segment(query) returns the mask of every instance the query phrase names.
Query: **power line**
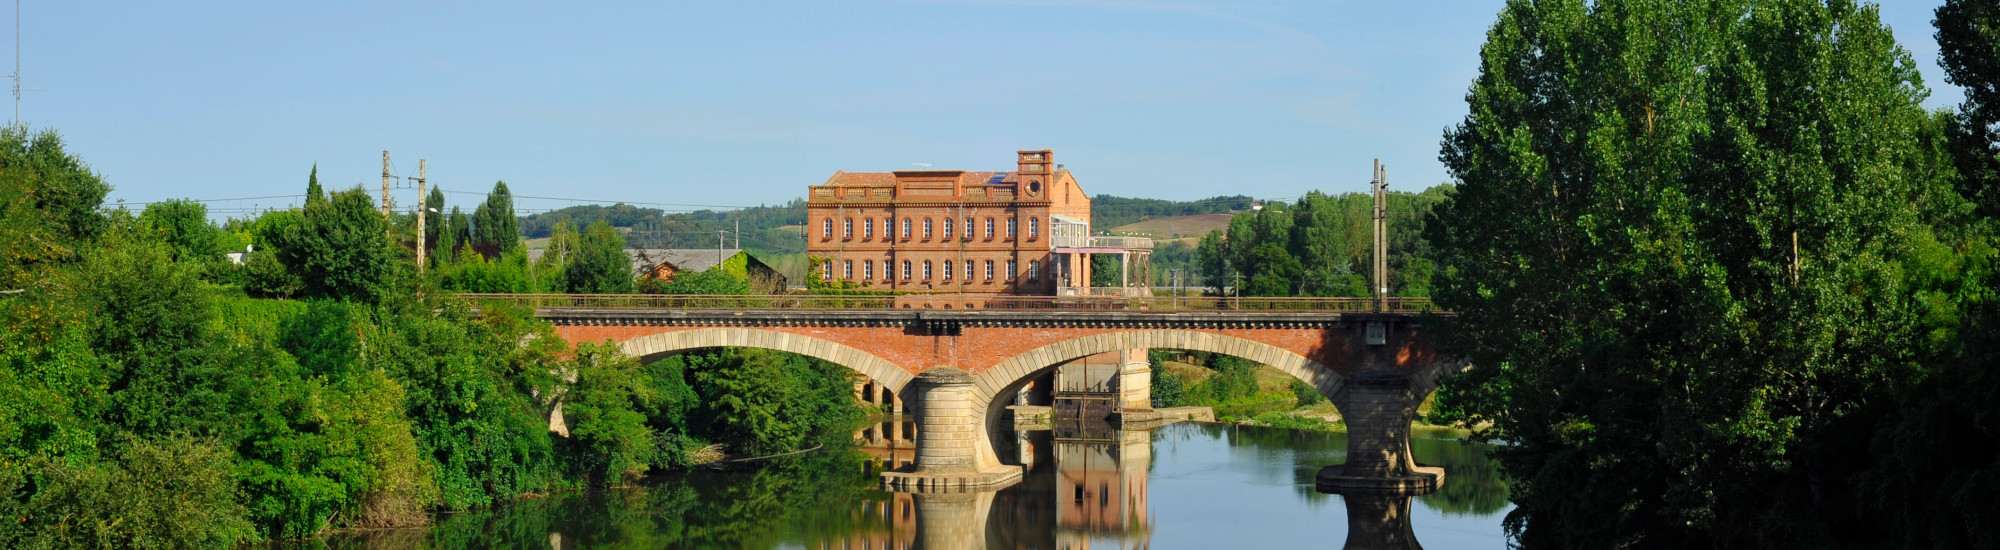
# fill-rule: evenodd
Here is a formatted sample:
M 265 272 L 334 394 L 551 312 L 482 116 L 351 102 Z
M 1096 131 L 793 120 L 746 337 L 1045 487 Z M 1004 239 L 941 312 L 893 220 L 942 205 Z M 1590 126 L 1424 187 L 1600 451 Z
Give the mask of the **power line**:
M 116 205 L 146 205 L 167 202 L 187 202 L 208 203 L 253 200 L 259 200 L 289 198 L 303 198 L 305 194 L 290 194 L 288 195 L 276 195 L 245 197 L 209 199 L 164 199 L 152 201 L 136 202 L 130 202 L 118 201 Z
M 622 201 L 576 198 L 523 195 L 511 195 L 516 198 L 586 203 L 611 204 L 623 204 L 639 206 L 663 206 L 709 208 L 746 209 L 757 206 L 690 203 L 657 202 L 635 201 Z M 470 195 L 487 195 L 491 193 L 467 191 L 447 191 L 447 193 Z

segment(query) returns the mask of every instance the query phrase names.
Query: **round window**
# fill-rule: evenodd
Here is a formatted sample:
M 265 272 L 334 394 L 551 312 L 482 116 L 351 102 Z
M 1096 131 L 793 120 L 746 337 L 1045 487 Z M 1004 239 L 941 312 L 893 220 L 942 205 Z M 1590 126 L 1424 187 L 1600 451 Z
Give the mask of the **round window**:
M 1028 190 L 1032 194 L 1038 194 L 1041 190 L 1041 184 L 1038 180 L 1029 182 Z

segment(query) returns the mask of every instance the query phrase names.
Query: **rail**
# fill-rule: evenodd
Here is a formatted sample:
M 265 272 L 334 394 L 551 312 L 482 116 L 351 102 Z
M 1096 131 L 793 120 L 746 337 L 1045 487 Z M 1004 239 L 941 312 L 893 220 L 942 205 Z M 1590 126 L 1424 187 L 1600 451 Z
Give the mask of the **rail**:
M 942 309 L 1067 311 L 1138 311 L 1162 313 L 1190 311 L 1247 311 L 1416 314 L 1444 312 L 1435 308 L 1428 298 L 1388 298 L 1387 307 L 1378 311 L 1373 299 L 1334 297 L 1101 296 L 1031 296 L 940 294 L 867 295 L 827 295 L 807 294 L 763 295 L 565 294 L 496 294 L 468 293 L 459 296 L 477 303 L 505 303 L 538 309 L 793 310 L 935 310 Z

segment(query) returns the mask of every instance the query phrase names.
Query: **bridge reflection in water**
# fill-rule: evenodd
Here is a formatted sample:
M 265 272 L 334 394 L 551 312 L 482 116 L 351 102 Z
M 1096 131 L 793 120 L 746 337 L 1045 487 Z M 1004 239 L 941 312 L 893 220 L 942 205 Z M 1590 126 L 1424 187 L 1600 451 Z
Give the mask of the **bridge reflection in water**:
M 975 548 L 1120 549 L 1150 549 L 1153 534 L 1148 487 L 1153 457 L 1153 429 L 1124 429 L 1101 420 L 1064 419 L 1045 429 L 1019 432 L 1017 455 L 1030 469 L 1018 484 L 998 489 L 930 493 L 890 491 L 887 499 L 858 503 L 854 524 L 872 526 L 821 540 L 808 546 L 827 549 Z M 1411 522 L 1411 496 L 1338 495 L 1346 510 L 1345 548 L 1380 549 L 1421 549 Z M 908 416 L 883 416 L 855 434 L 873 470 L 904 466 L 914 461 L 914 423 Z M 1298 529 L 1325 528 L 1317 525 L 1297 525 Z

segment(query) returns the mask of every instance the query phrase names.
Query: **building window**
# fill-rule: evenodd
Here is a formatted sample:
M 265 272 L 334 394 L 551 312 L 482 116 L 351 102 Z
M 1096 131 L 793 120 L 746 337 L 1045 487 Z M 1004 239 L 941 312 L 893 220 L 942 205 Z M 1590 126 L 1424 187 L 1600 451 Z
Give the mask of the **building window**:
M 941 273 L 943 281 L 950 281 L 953 277 L 953 262 L 950 260 L 945 260 L 942 264 L 942 269 Z
M 923 280 L 927 281 L 931 280 L 933 274 L 932 267 L 932 263 L 929 259 L 922 262 L 922 272 Z
M 873 280 L 875 277 L 875 263 L 871 260 L 864 260 L 863 265 L 863 276 L 864 280 Z
M 995 263 L 991 259 L 984 262 L 985 279 L 989 281 L 994 280 L 995 268 Z
M 854 266 L 852 260 L 843 260 L 843 279 L 850 281 L 854 279 Z
M 912 277 L 912 262 L 908 260 L 904 260 L 902 263 L 902 279 L 905 281 L 909 281 Z
M 1017 220 L 1012 218 L 1006 219 L 1006 237 L 1010 240 L 1015 239 L 1017 234 Z
M 820 269 L 823 281 L 830 281 L 833 275 L 830 260 L 823 260 Z M 851 262 L 849 265 L 849 276 L 851 279 Z
M 1038 274 L 1040 266 L 1039 262 L 1032 259 L 1028 265 L 1027 277 L 1028 281 L 1033 282 L 1038 281 Z
M 1008 277 L 1007 278 L 1008 281 L 1013 281 L 1017 276 L 1017 270 L 1016 272 L 1017 265 L 1016 260 L 1009 259 L 1006 263 Z
M 922 226 L 923 230 L 923 238 L 927 241 L 933 238 L 933 224 L 932 219 L 926 218 L 923 222 Z
M 965 276 L 965 282 L 970 283 L 976 279 L 976 262 L 968 260 L 964 262 L 964 267 L 966 271 Z
M 823 238 L 831 239 L 833 232 L 833 221 L 830 217 L 823 220 Z
M 964 240 L 969 241 L 974 238 L 975 228 L 975 220 L 971 217 L 965 218 L 964 233 Z
M 844 220 L 843 227 L 843 239 L 850 239 L 853 237 L 854 227 L 853 221 L 850 217 Z
M 985 219 L 984 232 L 986 239 L 990 240 L 994 238 L 995 232 L 995 222 L 993 218 L 990 217 Z
M 873 238 L 875 225 L 872 218 L 864 219 L 863 230 L 864 240 L 869 240 Z
M 911 218 L 904 218 L 901 227 L 901 237 L 906 240 L 910 239 L 912 230 Z
M 942 219 L 942 229 L 941 236 L 945 239 L 951 239 L 953 228 L 953 221 L 951 217 L 947 217 Z
M 1039 234 L 1039 217 L 1029 217 L 1029 230 L 1028 234 L 1030 240 L 1035 240 Z

